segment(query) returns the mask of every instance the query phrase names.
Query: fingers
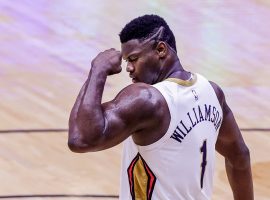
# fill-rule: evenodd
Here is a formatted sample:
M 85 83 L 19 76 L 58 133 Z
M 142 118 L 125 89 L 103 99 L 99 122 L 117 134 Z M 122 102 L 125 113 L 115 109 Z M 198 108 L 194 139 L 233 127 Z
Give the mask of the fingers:
M 106 50 L 105 49 L 104 54 L 106 51 L 109 55 L 110 53 L 112 57 L 117 56 L 119 59 L 120 62 L 122 59 L 122 55 L 121 51 L 114 49 L 116 48 L 111 48 Z
M 121 52 L 113 48 L 111 48 L 101 52 L 100 52 L 92 62 L 91 65 L 96 67 L 97 68 L 104 70 L 109 74 L 107 75 L 111 75 L 119 73 L 122 71 L 121 65 L 122 61 L 122 56 Z

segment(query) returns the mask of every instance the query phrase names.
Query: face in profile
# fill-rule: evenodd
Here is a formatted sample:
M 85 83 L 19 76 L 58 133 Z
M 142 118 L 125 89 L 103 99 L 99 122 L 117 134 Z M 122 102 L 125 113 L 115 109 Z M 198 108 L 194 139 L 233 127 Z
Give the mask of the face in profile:
M 141 42 L 137 39 L 134 39 L 122 44 L 121 49 L 122 47 L 122 55 L 124 60 L 126 60 L 127 64 L 126 69 L 129 74 L 130 78 L 132 78 L 132 82 L 134 83 L 141 82 L 149 84 L 153 84 L 157 82 L 158 77 L 160 73 L 160 67 L 159 56 L 157 51 L 155 47 L 155 41 L 153 40 L 149 40 L 141 41 Z

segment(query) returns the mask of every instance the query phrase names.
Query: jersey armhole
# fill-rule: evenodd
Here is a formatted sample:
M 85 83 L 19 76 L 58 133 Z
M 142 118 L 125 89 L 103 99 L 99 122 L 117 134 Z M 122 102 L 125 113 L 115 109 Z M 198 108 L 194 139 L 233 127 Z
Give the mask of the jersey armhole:
M 162 91 L 167 87 L 163 85 L 161 85 L 162 82 L 159 83 L 151 86 L 153 87 L 157 90 L 164 99 L 168 107 L 169 112 L 170 116 L 170 120 L 169 125 L 165 133 L 160 139 L 153 143 L 148 145 L 143 146 L 139 145 L 137 145 L 140 151 L 146 151 L 155 149 L 159 147 L 165 143 L 170 137 L 175 127 L 173 126 L 172 119 L 173 118 L 172 114 L 172 110 L 171 103 L 170 103 L 172 100 L 167 93 L 163 92 Z M 170 83 L 168 84 L 172 84 L 174 83 Z

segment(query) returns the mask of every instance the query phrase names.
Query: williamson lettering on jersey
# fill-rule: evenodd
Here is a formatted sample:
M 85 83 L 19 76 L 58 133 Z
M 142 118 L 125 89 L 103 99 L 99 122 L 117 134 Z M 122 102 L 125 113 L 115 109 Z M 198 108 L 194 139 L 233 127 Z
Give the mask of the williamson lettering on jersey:
M 222 117 L 220 112 L 219 112 L 215 106 L 209 105 L 204 104 L 204 106 L 197 105 L 199 106 L 191 109 L 193 110 L 187 113 L 187 117 L 184 121 L 182 118 L 174 131 L 171 136 L 171 138 L 181 143 L 194 127 L 203 122 L 212 123 L 216 131 L 218 130 L 221 125 L 222 121 Z

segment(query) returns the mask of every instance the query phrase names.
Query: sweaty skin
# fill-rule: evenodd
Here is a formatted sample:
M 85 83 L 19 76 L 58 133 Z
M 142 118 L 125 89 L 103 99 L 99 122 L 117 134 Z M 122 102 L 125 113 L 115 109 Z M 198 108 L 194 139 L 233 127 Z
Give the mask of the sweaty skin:
M 83 153 L 103 150 L 114 146 L 124 141 L 127 137 L 132 136 L 135 143 L 139 145 L 148 145 L 153 143 L 160 139 L 167 131 L 170 121 L 170 113 L 166 102 L 160 92 L 150 85 L 168 78 L 179 78 L 187 81 L 191 74 L 183 69 L 176 54 L 169 46 L 166 42 L 159 42 L 153 49 L 153 41 L 144 42 L 134 39 L 122 44 L 122 52 L 110 49 L 100 53 L 92 62 L 90 71 L 88 77 L 80 91 L 71 112 L 69 122 L 69 133 L 68 144 L 70 149 L 74 152 Z M 237 124 L 231 111 L 226 102 L 223 91 L 215 83 L 210 82 L 215 91 L 218 98 L 224 114 L 222 123 L 217 140 L 216 149 L 225 159 L 225 164 L 228 177 L 233 193 L 235 200 L 253 200 L 253 189 L 249 151 L 243 139 Z M 122 58 L 127 61 L 127 70 L 134 83 L 125 88 L 111 101 L 102 104 L 101 100 L 107 76 L 119 73 L 121 72 L 121 62 Z

